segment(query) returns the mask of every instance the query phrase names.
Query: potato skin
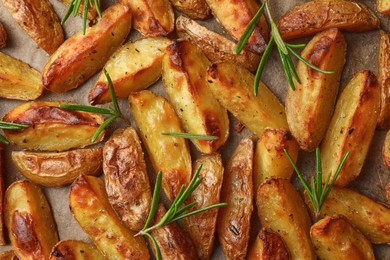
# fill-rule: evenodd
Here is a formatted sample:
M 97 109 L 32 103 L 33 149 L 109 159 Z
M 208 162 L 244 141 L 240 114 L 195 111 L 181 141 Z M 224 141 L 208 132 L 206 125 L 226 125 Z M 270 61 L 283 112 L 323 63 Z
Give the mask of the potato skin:
M 332 116 L 338 92 L 341 73 L 345 64 L 346 48 L 346 42 L 340 31 L 336 28 L 332 28 L 317 34 L 306 46 L 301 54 L 304 59 L 323 70 L 335 72 L 332 74 L 324 74 L 316 71 L 307 66 L 303 62 L 298 61 L 296 68 L 297 73 L 301 81 L 300 85 L 294 78 L 295 91 L 289 88 L 286 100 L 286 115 L 290 130 L 302 149 L 306 151 L 313 151 L 320 143 L 324 136 Z
M 49 90 L 56 93 L 61 93 L 77 87 L 86 81 L 105 65 L 106 62 L 111 55 L 125 40 L 130 30 L 132 16 L 130 10 L 127 6 L 120 4 L 116 4 L 111 6 L 103 12 L 102 17 L 95 25 L 86 29 L 84 36 L 82 30 L 65 41 L 56 52 L 52 54 L 44 67 L 42 73 L 42 81 L 45 87 Z
M 388 183 L 386 187 L 386 197 L 389 204 L 390 204 L 390 183 Z
M 2 23 L 0 21 L 0 48 L 5 48 L 7 44 L 7 33 Z
M 278 234 L 267 228 L 262 228 L 259 233 L 256 237 L 256 239 L 254 243 L 249 251 L 248 255 L 247 260 L 269 260 L 273 259 L 284 260 L 289 260 L 289 252 L 282 238 Z
M 323 168 L 323 184 L 326 180 L 327 176 L 330 172 L 334 175 L 344 155 L 350 150 L 350 154 L 343 167 L 335 183 L 336 186 L 341 187 L 345 186 L 359 175 L 366 157 L 375 129 L 380 106 L 380 90 L 375 75 L 369 71 L 362 71 L 354 76 L 344 89 L 337 102 L 335 110 L 329 126 L 321 145 L 321 157 Z
M 278 24 L 279 31 L 283 39 L 286 40 L 305 37 L 330 28 L 338 28 L 343 31 L 354 32 L 362 32 L 377 29 L 380 25 L 380 21 L 370 9 L 366 5 L 347 0 L 314 0 L 295 7 L 291 9 L 279 19 Z
M 383 31 L 381 31 L 380 34 L 379 50 L 378 59 L 378 83 L 380 88 L 381 94 L 381 105 L 380 112 L 378 118 L 378 128 L 383 129 L 390 130 L 390 35 Z
M 210 8 L 207 3 L 206 0 L 170 0 L 173 6 L 178 10 L 186 15 L 192 19 L 199 19 L 203 20 L 208 18 L 211 16 L 211 12 Z
M 388 131 L 385 138 L 382 150 L 382 159 L 385 166 L 390 169 L 390 131 Z
M 0 253 L 0 259 L 3 260 L 16 260 L 20 259 L 16 256 L 14 251 L 12 250 L 8 250 L 10 251 L 4 251 Z
M 58 241 L 58 236 L 55 224 L 50 207 L 42 190 L 36 185 L 28 181 L 16 181 L 7 190 L 5 194 L 4 206 L 5 220 L 12 246 L 17 256 L 21 259 L 48 259 L 52 248 Z
M 377 10 L 381 13 L 386 15 L 390 15 L 390 1 L 388 0 L 377 0 Z
M 5 170 L 4 161 L 4 144 L 0 142 L 0 246 L 6 245 L 4 230 L 5 230 L 4 221 L 4 208 L 3 203 L 4 199 L 5 187 L 5 177 L 4 168 Z M 2 259 L 1 256 L 0 259 Z
M 359 230 L 355 229 L 344 217 L 340 216 L 332 217 L 326 216 L 325 218 L 320 220 L 311 227 L 310 232 L 311 238 L 317 255 L 322 259 L 332 259 L 339 260 L 350 259 L 373 260 L 375 259 L 371 243 L 361 234 Z
M 91 6 L 89 6 L 88 9 L 87 17 L 89 20 L 93 20 L 98 16 L 97 12 L 95 8 Z M 78 13 L 81 17 L 84 7 L 84 1 L 86 0 L 83 0 L 78 11 Z M 67 9 L 72 2 L 72 0 L 59 0 L 64 3 L 67 7 Z M 98 3 L 100 3 L 99 1 Z
M 102 167 L 102 147 L 98 148 L 86 149 L 80 149 L 58 153 L 42 153 L 22 151 L 13 151 L 11 156 L 13 163 L 20 173 L 35 183 L 47 187 L 58 187 L 65 186 L 72 183 L 80 174 L 97 176 L 100 175 Z
M 117 129 L 106 142 L 103 149 L 103 168 L 105 176 L 105 183 L 109 201 L 121 220 L 125 223 L 126 226 L 135 231 L 140 231 L 143 227 L 148 216 L 151 205 L 152 196 L 143 153 L 140 141 L 136 132 L 132 127 L 124 129 Z
M 101 260 L 107 259 L 103 257 L 103 256 L 93 244 L 82 241 L 76 240 L 62 240 L 55 245 L 52 250 L 50 256 L 50 260 L 82 260 L 86 259 Z

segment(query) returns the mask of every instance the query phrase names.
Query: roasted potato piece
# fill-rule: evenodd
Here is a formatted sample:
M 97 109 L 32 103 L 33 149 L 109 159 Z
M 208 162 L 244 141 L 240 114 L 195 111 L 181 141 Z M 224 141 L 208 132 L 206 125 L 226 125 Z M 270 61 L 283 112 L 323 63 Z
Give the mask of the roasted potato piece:
M 325 218 L 320 220 L 311 227 L 310 232 L 311 238 L 317 255 L 322 259 L 330 259 L 339 260 L 350 259 L 373 260 L 375 259 L 371 243 L 342 216 L 331 217 L 327 216 Z
M 246 259 L 249 238 L 250 220 L 253 209 L 253 188 L 252 181 L 253 159 L 253 153 L 254 145 L 251 137 L 241 140 L 231 157 L 225 169 L 220 201 L 229 203 L 228 205 L 219 209 L 217 228 L 218 238 L 224 252 L 226 259 Z
M 380 112 L 378 118 L 378 128 L 389 130 L 390 128 L 390 35 L 381 30 L 380 35 L 379 51 L 378 62 L 378 83 L 380 88 L 381 94 L 381 105 Z
M 366 5 L 347 0 L 314 0 L 295 7 L 291 9 L 278 20 L 278 28 L 281 35 L 284 40 L 306 37 L 330 28 L 338 28 L 343 31 L 354 32 L 362 32 L 377 29 L 380 25 L 380 21 L 370 9 Z
M 390 131 L 388 131 L 385 138 L 382 150 L 382 156 L 383 162 L 386 167 L 390 168 Z
M 44 88 L 42 84 L 39 72 L 25 63 L 19 60 L 0 52 L 0 97 L 11 99 L 26 100 L 33 100 L 39 97 L 42 93 Z
M 17 106 L 3 117 L 4 121 L 28 125 L 29 127 L 25 129 L 17 131 L 9 130 L 4 130 L 4 134 L 10 142 L 23 148 L 35 150 L 62 151 L 77 147 L 83 147 L 92 144 L 92 137 L 100 125 L 104 120 L 102 115 L 93 113 L 63 109 L 58 107 L 64 103 L 53 101 L 41 101 L 37 102 L 24 103 Z M 95 142 L 99 142 L 104 139 L 104 130 Z
M 58 153 L 42 153 L 22 151 L 12 151 L 12 159 L 13 163 L 20 173 L 35 183 L 47 187 L 59 187 L 67 185 L 73 182 L 80 174 L 97 176 L 100 175 L 102 167 L 102 147 L 97 148 L 87 149 L 80 149 Z
M 299 144 L 301 149 L 308 151 L 313 151 L 320 143 L 324 136 L 332 116 L 338 92 L 340 79 L 342 70 L 345 63 L 346 49 L 346 42 L 340 31 L 336 28 L 332 28 L 317 34 L 306 46 L 301 55 L 307 61 L 323 70 L 335 72 L 332 74 L 325 74 L 316 71 L 306 65 L 301 61 L 297 62 L 296 71 L 301 81 L 300 85 L 294 78 L 295 91 L 288 87 L 288 92 L 286 100 L 286 111 L 287 121 L 292 134 Z
M 259 233 L 256 237 L 256 239 L 254 243 L 249 251 L 248 255 L 247 260 L 267 260 L 272 259 L 285 260 L 289 260 L 289 252 L 282 238 L 278 234 L 267 228 L 262 228 Z
M 87 18 L 90 20 L 94 20 L 97 16 L 98 15 L 96 9 L 94 7 L 90 6 L 88 7 Z M 79 16 L 80 14 L 81 16 L 84 9 L 84 1 L 86 0 L 83 0 L 79 8 L 78 12 Z M 72 0 L 59 0 L 62 2 L 68 7 L 72 2 Z M 96 2 L 100 4 L 100 1 L 98 1 Z M 94 3 L 96 3 L 95 1 Z
M 2 48 L 6 47 L 7 38 L 7 34 L 2 23 L 0 21 L 0 48 Z
M 135 231 L 140 231 L 145 224 L 151 205 L 152 196 L 143 153 L 140 141 L 136 132 L 132 127 L 124 129 L 117 129 L 105 144 L 103 150 L 103 167 L 105 178 L 106 189 L 109 201 L 120 218 L 129 228 Z
M 73 240 L 64 240 L 57 243 L 53 248 L 50 255 L 50 260 L 63 260 L 67 259 L 78 260 L 85 260 L 89 259 L 98 260 L 102 260 L 106 259 L 98 250 L 93 244 L 87 243 L 83 241 Z
M 388 183 L 386 187 L 386 197 L 389 204 L 390 204 L 390 183 Z
M 207 0 L 170 0 L 173 6 L 178 10 L 193 19 L 206 19 L 210 17 L 211 13 L 210 7 L 208 5 L 206 1 Z
M 311 220 L 305 206 L 303 201 L 298 193 L 294 188 L 291 183 L 284 179 L 278 178 L 269 178 L 259 186 L 256 199 L 258 214 L 262 227 L 269 228 L 273 231 L 278 233 L 283 239 L 291 255 L 291 259 L 316 259 L 310 238 L 309 232 L 311 224 Z
M 0 246 L 6 245 L 6 243 L 4 233 L 5 226 L 4 225 L 4 212 L 3 207 L 4 195 L 5 181 L 4 176 L 5 178 L 4 169 L 4 155 L 3 148 L 4 150 L 3 143 L 0 143 Z M 1 256 L 0 259 L 2 259 Z
M 377 10 L 382 13 L 388 15 L 390 15 L 390 1 L 388 0 L 377 0 Z
M 261 138 L 266 128 L 279 128 L 288 129 L 284 107 L 269 89 L 261 82 L 259 85 L 259 95 L 254 96 L 253 89 L 254 76 L 244 68 L 233 63 L 224 62 L 214 64 L 209 68 L 207 78 L 210 89 L 216 99 L 242 123 L 259 138 Z
M 3 260 L 18 260 L 18 257 L 16 256 L 14 251 L 12 250 L 8 250 L 10 251 L 5 251 L 0 253 L 0 259 Z
M 75 218 L 86 233 L 105 257 L 111 259 L 141 259 L 139 260 L 149 259 L 149 253 L 145 242 L 141 236 L 134 237 L 135 233 L 126 227 L 117 216 L 113 209 L 109 203 L 102 179 L 92 176 L 80 175 L 71 186 L 69 197 L 70 208 Z
M 111 55 L 125 40 L 131 28 L 131 20 L 132 16 L 130 10 L 127 6 L 120 4 L 116 4 L 111 6 L 103 12 L 102 17 L 96 24 L 86 29 L 85 36 L 81 31 L 66 40 L 50 58 L 45 65 L 42 74 L 42 81 L 45 87 L 53 92 L 61 93 L 77 87 L 86 81 L 98 71 L 102 68 Z
M 198 176 L 204 179 L 199 186 L 194 191 L 191 195 L 188 203 L 197 202 L 197 204 L 191 209 L 194 210 L 209 206 L 220 202 L 220 193 L 222 185 L 224 168 L 223 167 L 221 156 L 220 154 L 214 154 L 212 155 L 203 155 L 195 161 L 193 168 L 194 172 L 202 163 L 202 168 Z M 200 259 L 210 259 L 214 246 L 214 240 L 217 221 L 218 208 L 216 208 L 182 219 L 182 226 L 194 243 Z
M 7 190 L 5 194 L 4 205 L 5 221 L 13 248 L 17 256 L 21 259 L 48 259 L 52 248 L 58 241 L 58 236 L 55 224 L 50 207 L 42 190 L 36 185 L 28 181 L 16 181 Z
M 48 0 L 3 0 L 4 7 L 8 10 L 19 25 L 37 44 L 49 54 L 53 54 L 64 41 L 64 34 L 59 19 L 52 6 Z
M 168 199 L 172 201 L 178 193 L 182 185 L 186 185 L 190 182 L 191 176 L 191 159 L 188 146 L 185 139 L 179 137 L 167 136 L 160 134 L 166 132 L 183 132 L 180 123 L 179 119 L 170 103 L 162 97 L 156 95 L 149 91 L 145 90 L 143 91 L 130 94 L 129 99 L 130 109 L 137 126 L 141 133 L 141 138 L 156 172 L 161 170 L 163 174 L 162 182 L 162 186 Z
M 162 74 L 165 89 L 172 103 L 177 114 L 180 118 L 186 132 L 194 134 L 217 136 L 218 140 L 191 140 L 199 151 L 206 154 L 211 154 L 216 152 L 227 140 L 229 133 L 229 120 L 226 109 L 220 105 L 218 101 L 209 93 L 207 82 L 205 76 L 210 63 L 199 48 L 187 41 L 176 42 L 169 46 L 163 59 Z
M 162 60 L 167 46 L 173 42 L 167 38 L 161 37 L 148 37 L 127 43 L 118 49 L 110 58 L 106 64 L 105 67 L 111 78 L 116 95 L 120 98 L 127 98 L 131 92 L 135 92 L 145 89 L 157 81 L 161 77 Z M 88 96 L 89 102 L 92 104 L 98 104 L 111 101 L 111 98 L 107 80 L 105 74 L 101 73 L 98 79 Z
M 359 175 L 367 154 L 375 129 L 380 106 L 380 90 L 375 75 L 369 71 L 362 71 L 354 76 L 354 77 L 344 89 L 339 98 L 333 116 L 321 146 L 321 157 L 323 168 L 323 182 L 325 182 L 328 173 L 332 173 L 332 179 L 342 159 L 349 150 L 350 154 L 342 169 L 336 181 L 335 185 L 341 187 L 345 186 Z

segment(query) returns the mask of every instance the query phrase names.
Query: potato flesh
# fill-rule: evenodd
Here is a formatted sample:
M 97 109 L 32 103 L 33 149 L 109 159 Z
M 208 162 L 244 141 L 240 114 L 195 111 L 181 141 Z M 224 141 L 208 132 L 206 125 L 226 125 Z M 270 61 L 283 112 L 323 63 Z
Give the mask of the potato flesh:
M 5 48 L 7 44 L 7 34 L 5 29 L 2 23 L 0 21 L 0 48 Z
M 377 0 L 377 10 L 381 13 L 382 13 L 386 15 L 390 15 L 390 0 Z
M 249 251 L 248 255 L 247 260 L 265 260 L 272 259 L 285 260 L 289 260 L 289 252 L 282 238 L 276 233 L 271 230 L 266 228 L 262 228 L 259 233 L 256 237 L 256 239 L 254 243 Z
M 89 259 L 98 260 L 102 260 L 107 259 L 103 257 L 103 256 L 93 244 L 87 243 L 83 241 L 75 240 L 62 240 L 55 245 L 52 250 L 50 256 L 49 260 L 60 260 L 67 259 L 80 260 Z
M 192 19 L 201 19 L 201 20 L 209 18 L 211 14 L 211 12 L 210 8 L 207 3 L 206 0 L 171 0 L 172 5 L 178 10 L 183 13 L 185 14 Z
M 383 31 L 381 31 L 380 34 L 379 50 L 378 61 L 378 83 L 380 88 L 381 94 L 381 105 L 380 112 L 378 118 L 378 127 L 382 129 L 390 130 L 390 35 Z

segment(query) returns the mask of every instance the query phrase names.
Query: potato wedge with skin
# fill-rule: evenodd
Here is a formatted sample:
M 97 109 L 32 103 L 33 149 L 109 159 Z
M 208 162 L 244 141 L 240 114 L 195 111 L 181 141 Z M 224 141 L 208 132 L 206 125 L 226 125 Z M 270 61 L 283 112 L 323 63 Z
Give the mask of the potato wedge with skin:
M 180 189 L 182 185 L 187 186 L 191 179 L 192 173 L 191 159 L 188 146 L 185 139 L 179 137 L 167 136 L 161 134 L 167 132 L 183 132 L 179 119 L 175 112 L 173 106 L 164 98 L 159 96 L 149 91 L 145 90 L 143 91 L 130 94 L 129 99 L 130 111 L 140 132 L 141 138 L 156 172 L 161 170 L 163 174 L 162 185 L 165 193 L 169 200 L 173 201 Z
M 291 183 L 284 179 L 276 178 L 269 178 L 259 186 L 256 199 L 258 214 L 262 227 L 268 228 L 280 235 L 284 241 L 290 253 L 291 259 L 316 259 L 310 238 L 309 232 L 311 224 L 311 220 L 302 199 Z
M 217 228 L 218 237 L 226 259 L 246 259 L 249 238 L 250 222 L 251 214 L 253 210 L 253 188 L 252 181 L 253 159 L 253 153 L 254 145 L 251 137 L 241 140 L 231 157 L 225 169 L 221 193 L 221 201 L 229 204 L 219 209 Z
M 382 159 L 385 166 L 390 169 L 390 131 L 388 131 L 385 138 L 382 150 Z
M 390 204 L 390 183 L 388 183 L 386 187 L 386 197 L 389 204 Z
M 0 21 L 0 48 L 5 48 L 7 44 L 7 33 L 2 23 Z
M 175 42 L 168 47 L 163 59 L 162 68 L 162 76 L 165 89 L 169 98 L 172 103 L 177 114 L 181 120 L 184 130 L 189 133 L 202 135 L 217 136 L 218 140 L 191 140 L 199 151 L 206 154 L 211 154 L 216 152 L 226 141 L 229 135 L 229 120 L 226 109 L 220 105 L 218 101 L 209 93 L 206 77 L 207 70 L 210 64 L 206 57 L 197 46 L 187 41 Z
M 140 141 L 136 132 L 132 127 L 124 129 L 117 129 L 106 142 L 103 149 L 103 168 L 105 176 L 105 183 L 109 201 L 112 206 L 120 218 L 126 226 L 135 231 L 140 231 L 145 224 L 151 206 L 152 194 L 143 153 Z
M 353 180 L 359 175 L 365 160 L 375 129 L 380 106 L 380 90 L 375 75 L 369 71 L 362 71 L 354 76 L 354 77 L 343 90 L 337 102 L 335 110 L 329 126 L 321 145 L 321 159 L 323 167 L 323 182 L 326 181 L 327 176 L 330 172 L 334 175 L 342 159 L 349 150 L 350 154 L 343 167 L 335 183 L 336 186 L 343 187 Z
M 254 96 L 253 89 L 254 76 L 244 68 L 233 63 L 227 62 L 222 62 L 211 65 L 209 69 L 207 78 L 210 89 L 215 98 L 243 124 L 259 138 L 261 138 L 266 128 L 284 129 L 288 129 L 284 106 L 280 102 L 268 88 L 261 82 L 259 85 L 259 95 Z
M 11 99 L 26 100 L 33 100 L 39 97 L 42 93 L 44 88 L 42 84 L 39 72 L 25 63 L 19 60 L 0 52 L 0 97 Z
M 130 93 L 145 89 L 157 81 L 161 75 L 162 61 L 166 47 L 172 43 L 172 41 L 164 37 L 148 37 L 127 43 L 118 49 L 109 59 L 105 66 L 105 67 L 111 78 L 115 92 L 118 98 L 127 98 Z M 109 102 L 111 101 L 111 97 L 107 79 L 104 73 L 101 73 L 98 79 L 88 96 L 88 99 L 91 104 L 99 104 Z
M 377 10 L 381 13 L 386 15 L 390 15 L 390 1 L 388 0 L 377 0 Z
M 113 209 L 109 203 L 103 180 L 92 176 L 80 175 L 71 186 L 69 197 L 70 208 L 73 215 L 82 228 L 95 244 L 104 256 L 109 259 L 141 259 L 139 260 L 149 259 L 149 253 L 145 242 L 141 236 L 134 237 L 135 233 L 126 227 L 117 216 Z
M 380 112 L 378 118 L 378 128 L 389 130 L 390 128 L 390 35 L 383 31 L 381 31 L 380 34 L 379 50 L 378 61 L 378 83 L 380 88 L 381 94 L 381 105 Z
M 173 6 L 178 10 L 186 15 L 192 19 L 199 19 L 203 20 L 208 18 L 211 16 L 211 12 L 210 8 L 207 3 L 206 0 L 170 0 Z
M 80 149 L 58 153 L 42 153 L 22 151 L 13 151 L 11 156 L 14 165 L 19 171 L 23 175 L 30 180 L 37 184 L 48 187 L 58 187 L 65 186 L 72 183 L 80 174 L 97 176 L 100 175 L 102 168 L 102 147 L 98 148 L 86 149 Z
M 10 251 L 5 251 L 0 253 L 0 259 L 3 260 L 16 260 L 20 259 L 16 256 L 14 251 L 12 250 L 8 250 Z
M 277 24 L 280 34 L 284 40 L 307 37 L 321 31 L 331 28 L 337 28 L 343 31 L 354 32 L 362 32 L 377 29 L 380 25 L 380 21 L 370 9 L 366 5 L 347 0 L 314 0 L 295 7 L 291 9 L 280 18 Z
M 100 125 L 104 120 L 102 115 L 93 113 L 71 110 L 66 110 L 58 107 L 64 103 L 53 101 L 41 101 L 37 102 L 24 103 L 17 106 L 3 117 L 4 121 L 28 125 L 29 127 L 25 129 L 17 131 L 8 130 L 4 130 L 4 134 L 10 142 L 23 148 L 35 150 L 60 151 L 68 150 L 72 148 L 83 147 L 92 144 L 92 137 Z M 103 141 L 105 131 L 100 135 L 95 142 Z
M 93 20 L 98 16 L 97 12 L 95 8 L 91 6 L 88 7 L 87 17 L 89 20 Z M 78 13 L 81 17 L 84 9 L 84 4 L 85 0 L 83 0 L 78 11 Z M 62 2 L 69 8 L 70 4 L 72 3 L 72 0 L 59 0 Z M 100 3 L 99 1 L 98 3 Z
M 332 28 L 317 34 L 306 46 L 301 54 L 304 59 L 323 70 L 335 72 L 332 74 L 323 74 L 312 69 L 299 60 L 295 69 L 301 81 L 300 85 L 294 78 L 295 91 L 288 87 L 288 92 L 286 100 L 286 114 L 289 127 L 292 134 L 300 145 L 300 148 L 306 151 L 313 151 L 320 143 L 324 136 L 331 119 L 336 101 L 342 71 L 345 63 L 346 49 L 346 42 L 340 31 L 336 28 Z
M 330 259 L 339 260 L 350 259 L 373 260 L 375 259 L 371 243 L 361 234 L 359 230 L 355 229 L 344 217 L 340 216 L 332 217 L 326 216 L 325 218 L 320 220 L 311 227 L 310 232 L 311 238 L 317 255 L 322 259 Z
M 6 245 L 5 237 L 4 230 L 5 232 L 4 213 L 4 208 L 3 203 L 4 199 L 5 183 L 5 176 L 4 169 L 5 169 L 4 162 L 4 147 L 3 143 L 0 143 L 0 246 Z
M 5 221 L 11 243 L 16 254 L 21 259 L 48 259 L 52 248 L 58 241 L 58 236 L 55 224 L 50 207 L 42 190 L 36 185 L 28 181 L 16 181 L 7 190 L 5 194 L 4 205 Z
M 51 4 L 48 0 L 3 0 L 4 7 L 10 12 L 12 16 L 22 29 L 44 50 L 49 54 L 53 54 L 64 41 L 64 34 L 61 26 L 60 21 Z
M 247 260 L 267 260 L 272 259 L 285 260 L 289 260 L 289 252 L 282 238 L 278 234 L 267 228 L 262 228 L 257 236 L 255 241 L 248 253 Z
M 102 260 L 106 259 L 93 244 L 82 241 L 76 240 L 62 240 L 55 245 L 52 250 L 50 256 L 49 260 L 63 260 L 67 259 L 78 260 L 85 260 L 89 259 L 94 260 Z
M 65 41 L 49 59 L 45 65 L 42 72 L 42 81 L 44 86 L 49 90 L 56 93 L 61 93 L 77 87 L 86 81 L 102 68 L 108 59 L 125 40 L 130 31 L 132 14 L 127 6 L 120 4 L 116 4 L 111 6 L 103 12 L 102 16 L 95 25 L 86 29 L 85 35 L 80 31 Z

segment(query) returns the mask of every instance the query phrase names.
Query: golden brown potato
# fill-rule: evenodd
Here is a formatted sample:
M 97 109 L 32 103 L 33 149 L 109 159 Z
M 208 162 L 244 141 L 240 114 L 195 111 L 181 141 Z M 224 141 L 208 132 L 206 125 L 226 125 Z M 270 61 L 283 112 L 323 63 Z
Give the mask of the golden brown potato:
M 222 185 L 224 168 L 223 167 L 221 156 L 220 154 L 215 154 L 211 155 L 203 155 L 195 161 L 193 168 L 194 172 L 202 163 L 202 168 L 198 176 L 204 180 L 201 183 L 194 191 L 187 202 L 190 203 L 194 201 L 198 203 L 191 209 L 194 210 L 209 206 L 220 202 L 220 193 Z M 200 259 L 210 259 L 212 253 L 214 248 L 214 240 L 217 221 L 218 207 L 198 214 L 182 219 L 182 225 L 184 229 L 194 243 Z
M 208 5 L 206 1 L 207 0 L 170 0 L 173 6 L 178 10 L 193 19 L 206 19 L 210 17 L 211 13 L 210 7 Z
M 257 236 L 255 241 L 248 253 L 247 260 L 268 260 L 272 259 L 285 260 L 289 260 L 289 252 L 282 238 L 278 234 L 267 228 L 262 228 Z
M 350 150 L 350 154 L 343 167 L 336 181 L 335 185 L 341 187 L 345 186 L 359 175 L 367 154 L 375 129 L 380 106 L 380 90 L 375 75 L 369 71 L 362 71 L 354 76 L 354 77 L 344 89 L 339 98 L 333 116 L 321 146 L 321 157 L 323 168 L 323 181 L 324 183 L 329 173 L 335 174 L 336 170 L 345 154 Z
M 278 233 L 283 239 L 291 255 L 291 259 L 316 259 L 310 238 L 309 232 L 311 224 L 311 220 L 302 199 L 298 193 L 294 188 L 287 180 L 278 178 L 269 178 L 259 186 L 256 199 L 258 214 L 262 227 L 269 228 L 273 231 Z
M 5 194 L 4 205 L 5 221 L 12 246 L 17 256 L 21 259 L 48 259 L 52 248 L 58 241 L 58 236 L 55 224 L 50 207 L 42 190 L 36 185 L 28 181 L 16 181 L 7 190 Z
M 250 220 L 253 209 L 253 188 L 252 181 L 253 159 L 253 153 L 254 145 L 251 137 L 241 140 L 231 157 L 225 169 L 221 195 L 221 202 L 227 202 L 228 205 L 219 209 L 217 228 L 218 238 L 224 252 L 226 259 L 246 259 L 249 238 Z
M 301 149 L 308 151 L 312 151 L 318 147 L 325 134 L 333 113 L 339 86 L 340 79 L 342 70 L 345 63 L 346 49 L 346 42 L 340 31 L 336 28 L 332 28 L 317 34 L 306 46 L 301 54 L 304 59 L 323 70 L 335 72 L 332 74 L 323 74 L 312 69 L 299 60 L 295 69 L 301 81 L 300 85 L 294 78 L 295 91 L 289 88 L 286 100 L 286 113 L 288 124 L 292 134 L 299 144 Z
M 100 175 L 102 167 L 102 147 L 97 148 L 87 149 L 80 149 L 58 153 L 42 153 L 22 151 L 12 151 L 12 159 L 13 163 L 20 173 L 35 183 L 47 187 L 59 187 L 67 185 L 73 182 L 80 174 L 97 176 Z
M 382 13 L 388 15 L 390 15 L 390 1 L 388 0 L 377 0 L 377 10 Z
M 233 63 L 223 62 L 214 64 L 209 68 L 207 78 L 210 89 L 215 98 L 243 124 L 260 139 L 266 128 L 279 128 L 288 129 L 284 107 L 269 89 L 261 82 L 259 85 L 259 94 L 254 97 L 253 88 L 254 76 L 244 68 Z
M 94 20 L 97 16 L 98 15 L 96 9 L 94 7 L 90 6 L 89 5 L 87 16 L 89 20 Z M 84 8 L 84 1 L 86 0 L 83 0 L 78 11 L 78 14 L 81 16 Z M 67 9 L 72 2 L 72 0 L 59 0 L 64 3 L 67 7 Z M 100 4 L 100 1 L 98 1 L 96 2 Z M 94 1 L 93 3 L 95 3 Z
M 144 239 L 139 236 L 134 238 L 135 232 L 126 227 L 117 216 L 113 209 L 109 203 L 102 179 L 92 176 L 80 175 L 71 186 L 69 197 L 70 208 L 73 215 L 85 232 L 90 238 L 105 257 L 112 257 L 112 259 L 141 259 L 139 260 L 149 259 L 149 253 Z
M 33 100 L 39 97 L 42 93 L 44 88 L 42 84 L 39 72 L 25 63 L 19 60 L 0 52 L 0 97 L 11 99 L 26 100 Z
M 172 103 L 177 114 L 180 117 L 184 130 L 189 133 L 202 135 L 217 136 L 218 140 L 191 140 L 199 151 L 206 154 L 211 154 L 216 152 L 226 141 L 229 135 L 229 120 L 226 109 L 220 105 L 218 101 L 213 96 L 209 94 L 208 84 L 206 80 L 206 73 L 210 64 L 206 57 L 198 47 L 187 41 L 176 42 L 169 46 L 163 59 L 162 70 L 162 76 L 165 89 L 169 98 Z
M 347 0 L 316 0 L 312 1 L 306 2 L 291 9 L 278 20 L 278 28 L 281 35 L 284 40 L 306 37 L 330 28 L 338 28 L 343 31 L 354 32 L 362 32 L 379 28 L 380 24 L 379 20 L 375 15 L 366 5 Z
M 390 35 L 383 31 L 381 31 L 380 34 L 379 52 L 378 59 L 378 83 L 380 88 L 381 94 L 381 105 L 380 112 L 378 118 L 378 128 L 389 130 L 390 128 Z
M 382 150 L 382 156 L 383 162 L 386 167 L 390 168 L 390 131 L 388 131 L 385 138 Z
M 12 250 L 8 250 L 10 251 L 5 251 L 0 253 L 0 259 L 3 260 L 18 260 L 18 257 L 16 256 L 14 251 Z
M 64 41 L 64 34 L 59 19 L 52 6 L 48 0 L 3 0 L 4 7 L 8 10 L 19 25 L 37 44 L 49 54 L 53 54 Z
M 390 183 L 388 183 L 386 187 L 386 197 L 389 204 L 390 204 Z
M 125 40 L 131 28 L 131 20 L 132 16 L 130 10 L 127 6 L 120 4 L 116 4 L 111 6 L 103 12 L 102 16 L 95 25 L 86 29 L 85 36 L 81 31 L 69 38 L 60 46 L 56 52 L 52 54 L 42 70 L 42 81 L 45 87 L 53 92 L 61 93 L 77 87 L 86 81 L 98 71 L 102 68 L 111 55 Z
M 50 256 L 49 260 L 89 260 L 87 259 L 94 260 L 102 260 L 107 259 L 103 257 L 103 256 L 93 244 L 87 243 L 83 241 L 75 240 L 62 240 L 55 245 L 52 250 Z
M 6 47 L 7 38 L 7 34 L 2 23 L 0 21 L 0 48 L 2 48 Z
M 151 205 L 152 196 L 143 153 L 140 141 L 136 132 L 132 127 L 124 129 L 117 129 L 105 144 L 103 150 L 103 168 L 105 176 L 105 183 L 109 201 L 112 206 L 120 218 L 126 226 L 135 231 L 140 231 L 145 224 Z
M 127 98 L 130 93 L 145 89 L 157 81 L 161 77 L 162 60 L 167 46 L 173 42 L 166 37 L 148 37 L 131 42 L 128 42 L 117 50 L 106 63 L 105 68 L 109 74 L 112 81 L 115 92 L 118 98 Z M 111 101 L 111 98 L 107 80 L 105 74 L 101 73 L 98 79 L 88 96 L 89 102 L 92 104 L 99 104 Z
M 4 198 L 5 180 L 5 176 L 4 171 L 3 173 L 5 167 L 4 164 L 4 153 L 3 151 L 4 147 L 3 143 L 0 143 L 0 246 L 6 245 L 6 243 L 4 233 L 5 228 L 4 225 L 4 215 L 3 204 Z M 0 259 L 2 259 L 1 256 Z
M 100 125 L 104 121 L 102 115 L 93 113 L 63 109 L 58 107 L 64 103 L 53 101 L 40 101 L 36 102 L 24 103 L 17 106 L 3 117 L 4 121 L 28 125 L 29 127 L 20 131 L 4 130 L 4 134 L 10 142 L 23 148 L 35 150 L 60 151 L 68 150 L 72 148 L 83 147 L 92 144 L 92 137 Z M 100 135 L 95 142 L 99 142 L 103 140 L 105 132 Z
M 156 173 L 161 170 L 163 174 L 162 181 L 162 186 L 167 197 L 172 201 L 178 193 L 182 185 L 186 185 L 190 182 L 191 176 L 191 159 L 188 146 L 185 139 L 179 137 L 167 136 L 160 134 L 166 132 L 183 132 L 180 123 L 179 119 L 170 103 L 164 98 L 156 95 L 149 91 L 146 90 L 130 94 L 129 99 L 130 110 L 137 126 L 141 133 L 140 135 Z
M 339 260 L 350 259 L 373 260 L 375 259 L 371 243 L 342 216 L 331 217 L 327 216 L 325 218 L 320 220 L 311 227 L 310 232 L 311 238 L 317 255 L 322 259 L 330 259 Z

